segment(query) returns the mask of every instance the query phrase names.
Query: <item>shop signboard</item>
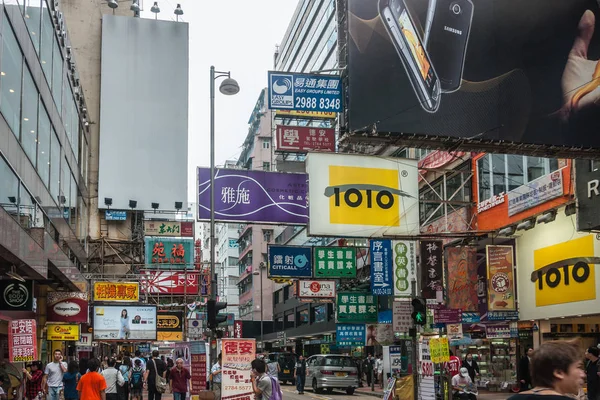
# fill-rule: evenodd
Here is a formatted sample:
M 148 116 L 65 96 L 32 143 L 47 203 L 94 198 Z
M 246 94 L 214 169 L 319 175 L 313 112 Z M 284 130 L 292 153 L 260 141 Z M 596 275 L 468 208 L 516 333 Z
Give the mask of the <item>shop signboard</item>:
M 309 233 L 316 236 L 359 237 L 411 236 L 419 235 L 418 184 L 418 176 L 417 161 L 404 159 L 347 154 L 309 153 L 306 160 L 306 170 L 309 175 L 310 216 Z
M 328 120 L 337 118 L 337 113 L 333 112 L 306 111 L 295 110 L 275 110 L 275 118 L 298 119 L 305 119 Z
M 127 212 L 125 211 L 113 210 L 106 210 L 105 213 L 105 220 L 108 221 L 126 221 L 127 216 Z
M 412 282 L 416 282 L 417 276 L 416 241 L 393 241 L 392 244 L 393 253 L 392 258 L 393 262 L 394 296 L 397 297 L 411 297 L 414 295 Z
M 337 323 L 373 323 L 377 322 L 377 313 L 378 309 L 377 304 L 377 297 L 369 293 L 353 292 L 338 292 L 336 305 L 337 307 Z
M 304 225 L 308 223 L 307 174 L 302 174 L 241 170 L 216 169 L 215 174 L 215 219 L 220 222 L 251 222 L 273 224 L 281 224 Z M 198 168 L 198 187 L 198 221 L 206 221 L 210 219 L 211 204 L 210 199 L 210 168 Z
M 346 347 L 351 346 L 364 346 L 366 343 L 366 324 L 336 324 L 336 345 Z
M 403 145 L 417 147 L 425 143 L 456 143 L 490 152 L 490 140 L 500 152 L 508 153 L 507 147 L 514 142 L 523 153 L 545 144 L 555 152 L 558 146 L 576 156 L 579 148 L 600 148 L 600 136 L 596 135 L 600 118 L 594 107 L 597 96 L 584 84 L 590 82 L 592 72 L 580 67 L 590 55 L 600 53 L 600 42 L 585 40 L 600 29 L 600 21 L 585 10 L 597 10 L 597 0 L 586 0 L 559 2 L 547 12 L 539 13 L 548 5 L 547 0 L 533 0 L 511 3 L 501 0 L 475 0 L 463 3 L 457 8 L 458 16 L 438 3 L 432 28 L 424 38 L 420 31 L 432 21 L 426 20 L 428 2 L 383 2 L 376 0 L 348 0 L 347 65 L 347 123 L 345 129 L 355 135 L 377 135 L 378 140 L 401 141 Z M 594 67 L 597 59 L 590 56 L 590 67 Z M 529 149 L 520 143 L 536 144 Z M 439 18 L 447 12 L 444 22 L 438 22 Z M 569 54 L 581 54 L 569 59 Z
M 199 274 L 195 272 L 172 271 L 142 270 L 140 274 L 140 289 L 142 293 L 155 294 L 171 294 L 175 295 L 186 294 L 197 295 L 199 292 Z
M 577 204 L 577 225 L 578 231 L 600 230 L 600 214 L 597 209 L 600 205 L 600 165 L 597 160 L 583 160 L 579 159 L 575 161 L 576 175 L 576 185 L 575 185 Z
M 519 315 L 518 311 L 514 310 L 516 311 L 489 311 L 487 314 L 487 319 L 490 321 L 518 321 L 519 319 Z
M 92 333 L 80 333 L 80 337 L 78 342 L 74 344 L 78 347 L 88 346 L 92 346 L 92 342 L 93 338 L 92 337 Z
M 45 325 L 47 329 L 46 334 L 47 340 L 52 341 L 80 341 L 80 325 L 76 324 L 59 324 L 49 323 Z
M 427 299 L 436 299 L 437 292 L 442 290 L 443 284 L 442 259 L 443 256 L 442 241 L 436 241 L 424 240 L 420 242 L 421 281 L 422 283 L 421 290 L 422 296 Z
M 418 374 L 420 375 L 419 380 L 419 388 L 420 400 L 435 400 L 436 398 L 434 375 L 434 365 L 431 358 L 429 339 L 425 337 L 422 337 L 419 347 L 419 363 Z
M 268 245 L 268 271 L 269 277 L 282 277 L 305 278 L 311 278 L 313 273 L 312 270 L 312 247 L 274 246 Z
M 183 341 L 184 311 L 170 311 L 168 312 L 161 312 L 157 314 L 157 341 Z
M 393 261 L 392 244 L 392 240 L 370 240 L 371 272 L 371 293 L 380 296 L 392 296 L 394 291 L 393 284 L 393 274 L 392 265 Z
M 385 311 L 380 311 L 378 314 L 378 324 L 392 324 L 393 322 L 393 310 L 383 310 Z
M 468 324 L 479 323 L 481 319 L 479 313 L 477 312 L 462 312 L 462 323 L 464 324 Z
M 437 324 L 447 324 L 460 323 L 462 320 L 462 311 L 459 309 L 454 309 L 440 308 L 434 310 L 434 322 Z
M 238 320 L 235 320 L 234 323 L 234 338 L 242 338 L 243 336 L 243 325 L 242 321 Z
M 400 340 L 401 345 L 390 346 L 389 349 L 390 365 L 391 371 L 393 376 L 404 375 L 409 372 L 409 364 L 411 361 L 411 357 L 410 357 L 412 345 L 411 341 L 407 340 Z
M 135 282 L 94 282 L 93 300 L 99 302 L 135 302 L 139 301 L 139 283 Z
M 251 372 L 251 363 L 255 358 L 255 352 L 256 346 L 255 339 L 222 339 L 221 343 L 222 351 L 222 386 L 221 390 L 222 398 L 229 399 L 235 399 L 250 398 L 254 395 Z
M 146 268 L 151 269 L 183 270 L 188 269 L 194 269 L 193 258 L 194 260 L 194 242 L 193 238 L 148 237 L 145 237 Z
M 26 363 L 38 360 L 37 345 L 37 337 L 36 320 L 32 319 L 20 319 L 16 320 L 13 320 L 8 323 L 8 339 L 9 363 Z
M 207 366 L 207 358 L 206 343 L 202 341 L 194 341 L 190 343 L 189 351 L 190 353 L 190 359 L 191 391 L 198 393 L 206 388 Z
M 34 307 L 34 295 L 33 291 L 34 285 L 32 280 L 27 280 L 23 282 L 12 280 L 0 280 L 0 311 L 33 311 Z
M 314 275 L 318 278 L 322 277 L 327 278 L 355 278 L 357 269 L 356 260 L 356 248 L 352 247 L 315 247 L 314 251 L 315 261 L 315 271 Z
M 297 282 L 298 298 L 307 298 L 311 299 L 318 298 L 327 298 L 334 299 L 336 296 L 336 282 L 332 280 L 300 280 Z
M 88 292 L 49 292 L 47 295 L 47 322 L 54 322 L 87 323 L 89 315 L 88 300 Z
M 410 300 L 401 300 L 393 302 L 392 310 L 393 314 L 393 328 L 394 332 L 407 333 L 412 328 L 414 324 L 411 316 L 412 314 L 412 306 Z
M 478 300 L 477 295 L 477 249 L 474 247 L 448 247 L 446 250 L 446 260 L 448 275 L 447 274 L 448 284 L 447 288 L 448 304 L 448 308 L 460 309 L 463 311 L 477 311 Z
M 512 216 L 556 198 L 563 196 L 563 188 L 562 171 L 558 170 L 531 181 L 509 192 L 508 193 L 508 215 Z
M 335 151 L 335 129 L 331 128 L 323 128 L 299 126 L 290 126 L 278 125 L 276 130 L 277 136 L 277 144 L 276 151 L 283 152 L 305 153 L 309 151 L 326 151 L 331 152 Z
M 514 275 L 513 271 L 514 265 L 514 251 L 513 246 L 508 246 L 488 245 L 486 248 L 486 254 L 488 274 L 488 311 L 495 311 L 516 310 L 515 302 L 514 279 Z
M 280 109 L 289 110 L 327 112 L 338 112 L 342 111 L 342 86 L 340 77 L 333 75 L 305 74 L 285 72 L 268 71 L 268 97 L 269 109 L 274 110 Z
M 505 323 L 503 324 L 495 324 L 493 325 L 489 324 L 485 326 L 486 332 L 486 339 L 493 339 L 510 338 L 511 334 L 510 323 Z
M 194 222 L 188 221 L 158 221 L 148 220 L 144 222 L 144 232 L 146 236 L 158 236 L 181 237 L 194 237 Z
M 462 323 L 458 323 L 456 324 L 447 324 L 446 326 L 447 334 L 450 340 L 458 340 L 463 338 L 463 334 Z

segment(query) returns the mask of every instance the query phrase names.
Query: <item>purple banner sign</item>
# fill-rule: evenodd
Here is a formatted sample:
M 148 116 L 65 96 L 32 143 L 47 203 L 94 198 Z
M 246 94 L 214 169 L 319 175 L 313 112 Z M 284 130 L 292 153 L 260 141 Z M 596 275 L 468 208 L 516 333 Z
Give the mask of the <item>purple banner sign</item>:
M 232 221 L 286 224 L 308 224 L 307 174 L 300 174 L 282 173 L 242 170 L 217 169 L 215 173 L 215 219 L 224 222 Z M 210 220 L 210 168 L 198 168 L 199 201 L 198 220 Z
M 457 323 L 461 323 L 462 319 L 462 311 L 459 309 L 436 309 L 434 312 L 434 323 L 438 324 L 451 323 L 449 324 Z

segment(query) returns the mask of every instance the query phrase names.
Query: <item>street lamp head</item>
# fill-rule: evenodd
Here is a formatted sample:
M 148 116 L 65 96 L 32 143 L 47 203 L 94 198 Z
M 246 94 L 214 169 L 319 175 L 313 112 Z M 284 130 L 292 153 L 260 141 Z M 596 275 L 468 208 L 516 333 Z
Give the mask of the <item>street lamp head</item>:
M 158 6 L 158 2 L 155 1 L 152 7 L 151 8 L 151 12 L 155 13 L 156 14 L 160 13 L 160 7 Z
M 175 15 L 179 16 L 184 14 L 183 10 L 182 9 L 180 4 L 178 3 L 176 8 L 174 12 Z
M 231 78 L 225 78 L 221 83 L 219 89 L 222 94 L 227 95 L 233 95 L 237 94 L 240 90 L 240 88 L 236 80 Z

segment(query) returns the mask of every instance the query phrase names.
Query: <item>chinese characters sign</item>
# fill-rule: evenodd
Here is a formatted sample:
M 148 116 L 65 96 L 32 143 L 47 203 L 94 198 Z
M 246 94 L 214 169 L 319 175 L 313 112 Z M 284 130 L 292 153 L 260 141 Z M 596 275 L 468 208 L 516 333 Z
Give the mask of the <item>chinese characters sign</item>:
M 80 326 L 77 324 L 46 324 L 47 332 L 47 340 L 52 341 L 79 341 L 80 337 Z
M 412 306 L 410 300 L 403 300 L 399 301 L 393 301 L 393 331 L 398 332 L 405 333 L 409 331 L 409 329 L 413 327 L 413 321 L 411 316 L 412 312 Z
M 476 247 L 448 247 L 446 250 L 446 256 L 448 272 L 448 307 L 454 309 L 460 309 L 464 311 L 478 311 L 477 282 L 477 268 Z
M 352 278 L 356 277 L 356 249 L 349 247 L 315 247 L 315 277 L 342 278 Z
M 188 273 L 181 271 L 142 271 L 140 278 L 141 289 L 142 293 L 159 294 L 191 294 L 195 295 L 199 293 L 199 275 L 196 273 Z
M 512 216 L 526 210 L 563 195 L 562 169 L 538 178 L 509 192 L 508 193 L 508 215 Z
M 362 324 L 336 324 L 336 344 L 339 346 L 364 346 L 366 342 L 366 325 Z
M 376 323 L 378 319 L 378 314 L 377 297 L 369 293 L 351 292 L 339 292 L 337 295 L 337 323 Z
M 305 225 L 308 221 L 307 174 L 300 174 L 239 170 L 217 169 L 215 173 L 215 218 L 219 221 L 262 222 L 271 223 Z M 210 168 L 198 168 L 199 191 L 198 198 L 198 220 L 210 220 Z
M 182 341 L 183 339 L 184 311 L 170 311 L 165 313 L 157 313 L 157 341 Z
M 514 274 L 513 273 L 514 259 L 512 246 L 497 246 L 487 245 L 486 250 L 488 273 L 488 310 L 492 311 L 515 310 Z
M 269 268 L 268 272 L 270 277 L 312 277 L 312 266 L 311 262 L 312 258 L 311 247 L 268 246 L 268 250 Z
M 442 290 L 443 285 L 442 266 L 442 241 L 420 241 L 420 248 L 421 271 L 422 277 L 422 296 L 427 299 L 435 299 L 437 291 Z
M 255 346 L 256 344 L 254 339 L 222 339 L 222 398 L 234 400 L 250 400 L 254 398 L 251 378 L 251 363 L 255 357 Z
M 277 126 L 277 151 L 288 152 L 305 152 L 313 150 L 330 151 L 335 151 L 335 130 L 332 128 L 323 128 L 296 126 Z
M 434 310 L 434 323 L 439 324 L 446 324 L 450 323 L 451 324 L 460 323 L 462 320 L 462 311 L 459 309 L 454 309 L 438 308 Z
M 342 88 L 340 76 L 324 75 L 298 74 L 272 71 L 268 71 L 268 92 L 269 110 L 283 109 L 309 111 L 338 112 L 342 111 Z
M 191 386 L 190 391 L 197 393 L 206 388 L 207 362 L 206 346 L 204 342 L 200 341 L 195 341 L 190 343 L 190 356 L 191 360 L 190 364 Z
M 146 236 L 159 236 L 182 237 L 194 237 L 194 222 L 178 221 L 151 221 L 144 221 L 144 231 Z
M 94 301 L 104 301 L 108 302 L 113 301 L 120 301 L 135 302 L 139 301 L 139 284 L 135 282 L 94 282 Z
M 486 338 L 489 339 L 511 338 L 510 325 L 508 322 L 503 324 L 487 325 L 485 326 L 486 332 Z
M 416 280 L 416 243 L 413 241 L 393 241 L 393 261 L 394 295 L 397 297 L 410 297 L 413 295 L 412 282 Z
M 9 322 L 9 346 L 9 363 L 20 362 L 30 362 L 38 359 L 37 352 L 36 329 L 36 321 L 33 319 L 26 319 L 22 320 L 14 320 Z
M 145 237 L 145 246 L 146 262 L 147 268 L 166 269 L 193 269 L 193 249 L 194 244 L 193 239 L 182 238 L 154 237 Z
M 393 294 L 394 290 L 393 291 L 392 250 L 392 240 L 371 240 L 370 243 L 371 269 L 371 292 L 375 295 L 382 295 L 389 296 Z

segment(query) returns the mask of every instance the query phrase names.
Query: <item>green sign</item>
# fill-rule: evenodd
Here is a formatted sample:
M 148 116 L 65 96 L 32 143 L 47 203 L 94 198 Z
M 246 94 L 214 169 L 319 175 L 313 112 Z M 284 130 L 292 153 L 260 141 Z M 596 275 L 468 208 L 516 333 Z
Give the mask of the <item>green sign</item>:
M 378 317 L 377 297 L 369 293 L 353 292 L 341 292 L 337 294 L 337 323 L 377 323 Z
M 316 247 L 314 252 L 315 256 L 315 277 L 342 278 L 356 278 L 356 248 L 350 247 Z

